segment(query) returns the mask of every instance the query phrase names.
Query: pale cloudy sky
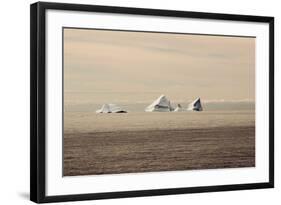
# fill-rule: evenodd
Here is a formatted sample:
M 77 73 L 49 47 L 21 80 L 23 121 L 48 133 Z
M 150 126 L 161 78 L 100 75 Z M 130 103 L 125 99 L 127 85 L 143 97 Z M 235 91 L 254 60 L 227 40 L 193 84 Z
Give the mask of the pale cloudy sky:
M 255 96 L 255 38 L 176 34 L 170 34 L 139 32 L 106 31 L 100 30 L 75 29 L 64 29 L 64 90 L 66 103 L 90 101 L 98 102 L 123 101 L 133 102 L 138 101 L 152 101 L 162 93 L 174 100 L 189 100 L 198 97 L 207 100 L 223 99 L 228 100 L 254 100 Z

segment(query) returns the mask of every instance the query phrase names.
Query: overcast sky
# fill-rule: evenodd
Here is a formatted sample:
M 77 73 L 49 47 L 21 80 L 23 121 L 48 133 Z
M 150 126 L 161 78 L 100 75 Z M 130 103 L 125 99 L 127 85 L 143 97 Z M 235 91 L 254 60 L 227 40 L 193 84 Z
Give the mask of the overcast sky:
M 255 96 L 255 38 L 228 37 L 199 35 L 147 33 L 143 32 L 130 32 L 74 29 L 64 29 L 64 86 L 66 103 L 90 101 L 99 102 L 122 101 L 152 101 L 162 93 L 174 100 L 181 101 L 200 97 L 204 100 L 254 100 Z

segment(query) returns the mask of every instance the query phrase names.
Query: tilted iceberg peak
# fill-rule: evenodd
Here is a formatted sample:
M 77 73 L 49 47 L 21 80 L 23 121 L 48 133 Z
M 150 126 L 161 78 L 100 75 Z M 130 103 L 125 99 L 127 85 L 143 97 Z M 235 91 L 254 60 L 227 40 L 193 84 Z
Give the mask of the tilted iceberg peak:
M 187 109 L 188 110 L 199 111 L 203 111 L 203 110 L 200 98 L 197 98 L 197 99 L 190 103 Z
M 148 106 L 145 109 L 146 112 L 168 112 L 173 111 L 173 109 L 171 105 L 170 100 L 164 95 L 162 95 L 159 97 L 153 102 Z

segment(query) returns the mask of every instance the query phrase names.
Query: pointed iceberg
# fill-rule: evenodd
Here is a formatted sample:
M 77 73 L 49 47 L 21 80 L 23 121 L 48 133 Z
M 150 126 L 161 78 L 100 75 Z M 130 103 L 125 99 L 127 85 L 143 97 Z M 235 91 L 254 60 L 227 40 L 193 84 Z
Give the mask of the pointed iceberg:
M 184 110 L 181 105 L 182 104 L 178 104 L 174 111 L 175 112 L 183 112 Z
M 102 109 L 96 110 L 96 113 L 126 113 L 128 112 L 122 109 L 118 106 L 115 104 L 103 104 L 101 108 Z
M 173 111 L 173 109 L 171 105 L 170 101 L 166 96 L 162 95 L 158 98 L 151 104 L 147 107 L 145 109 L 146 112 L 168 112 Z
M 189 105 L 187 109 L 187 110 L 196 111 L 203 111 L 203 108 L 202 107 L 200 98 L 198 98 L 191 103 Z

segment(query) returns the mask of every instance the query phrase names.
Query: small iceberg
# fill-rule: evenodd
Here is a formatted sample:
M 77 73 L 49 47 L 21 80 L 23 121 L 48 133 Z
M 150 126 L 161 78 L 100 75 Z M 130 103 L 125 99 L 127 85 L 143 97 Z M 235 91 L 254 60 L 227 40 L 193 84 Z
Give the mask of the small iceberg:
M 186 111 L 182 108 L 181 104 L 178 104 L 176 108 L 175 107 L 174 112 L 181 112 Z
M 197 99 L 190 103 L 188 106 L 187 110 L 192 111 L 203 111 L 203 110 L 200 98 L 197 98 Z
M 96 113 L 126 113 L 128 112 L 124 110 L 120 107 L 115 104 L 103 104 L 101 108 L 101 109 L 96 110 Z
M 148 112 L 169 112 L 174 110 L 171 105 L 170 101 L 166 96 L 162 95 L 158 98 L 151 104 L 145 108 L 145 111 Z

